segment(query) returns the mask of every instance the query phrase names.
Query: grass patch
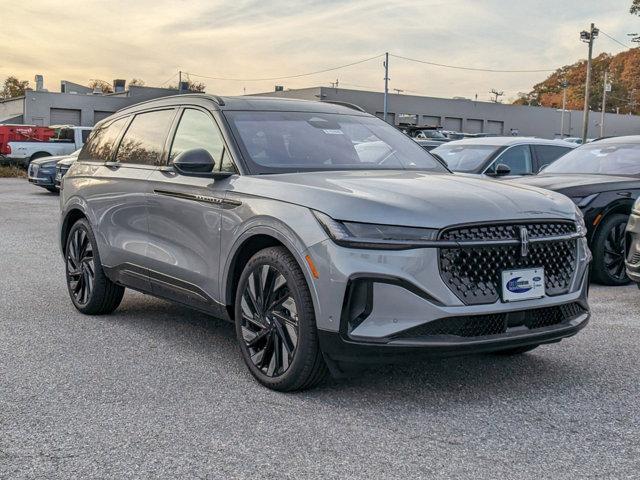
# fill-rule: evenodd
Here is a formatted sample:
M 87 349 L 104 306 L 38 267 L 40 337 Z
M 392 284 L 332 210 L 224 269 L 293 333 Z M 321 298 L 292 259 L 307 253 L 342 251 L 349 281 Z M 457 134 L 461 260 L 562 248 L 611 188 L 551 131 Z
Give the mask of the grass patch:
M 0 178 L 26 178 L 27 174 L 25 170 L 14 165 L 6 165 L 4 166 L 0 166 Z

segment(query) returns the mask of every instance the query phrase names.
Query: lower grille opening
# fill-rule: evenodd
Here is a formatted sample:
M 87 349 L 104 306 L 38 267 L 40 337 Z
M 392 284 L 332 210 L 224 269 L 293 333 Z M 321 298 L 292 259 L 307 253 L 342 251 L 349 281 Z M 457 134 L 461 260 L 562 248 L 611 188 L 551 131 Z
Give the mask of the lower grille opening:
M 492 314 L 442 318 L 400 333 L 393 338 L 413 338 L 429 336 L 443 336 L 441 335 L 464 337 L 481 337 L 506 333 L 508 328 L 524 326 L 531 330 L 557 325 L 577 317 L 587 311 L 580 304 L 576 303 L 547 307 L 518 312 L 511 312 Z

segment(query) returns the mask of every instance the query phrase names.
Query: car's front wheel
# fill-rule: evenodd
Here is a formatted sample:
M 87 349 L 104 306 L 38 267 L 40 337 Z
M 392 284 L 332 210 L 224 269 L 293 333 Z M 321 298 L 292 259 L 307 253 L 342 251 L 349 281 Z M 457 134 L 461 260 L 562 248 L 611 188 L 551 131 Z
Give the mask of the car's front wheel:
M 593 257 L 592 272 L 594 281 L 606 285 L 624 285 L 629 283 L 629 279 L 626 273 L 625 266 L 626 244 L 625 228 L 628 220 L 628 215 L 622 214 L 614 214 L 606 216 L 599 226 L 593 240 L 592 247 Z
M 101 264 L 96 242 L 91 228 L 87 220 L 81 218 L 72 226 L 67 237 L 65 252 L 66 268 L 66 277 L 69 295 L 75 307 L 82 313 L 93 315 L 105 314 L 113 312 L 121 302 L 124 292 L 124 287 L 117 285 L 106 277 Z
M 311 296 L 303 273 L 296 261 L 284 247 L 270 247 L 255 254 L 245 266 L 238 283 L 235 302 L 235 317 L 236 331 L 242 357 L 253 376 L 262 384 L 272 389 L 282 391 L 293 391 L 309 388 L 317 384 L 326 376 L 327 370 L 319 345 Z

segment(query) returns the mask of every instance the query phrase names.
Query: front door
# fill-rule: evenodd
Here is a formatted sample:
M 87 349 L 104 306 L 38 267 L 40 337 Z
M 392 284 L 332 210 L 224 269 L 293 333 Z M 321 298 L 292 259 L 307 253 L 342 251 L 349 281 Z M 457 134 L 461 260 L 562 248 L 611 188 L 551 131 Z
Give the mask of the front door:
M 152 287 L 155 294 L 208 310 L 213 310 L 219 307 L 218 301 L 220 297 L 219 270 L 221 211 L 228 183 L 226 178 L 215 179 L 182 175 L 169 168 L 155 170 L 149 178 L 152 192 L 149 198 L 149 264 Z M 217 162 L 215 169 L 219 171 L 225 152 L 223 137 L 211 113 L 194 107 L 183 110 L 169 146 L 168 166 L 180 152 L 195 148 L 205 148 Z

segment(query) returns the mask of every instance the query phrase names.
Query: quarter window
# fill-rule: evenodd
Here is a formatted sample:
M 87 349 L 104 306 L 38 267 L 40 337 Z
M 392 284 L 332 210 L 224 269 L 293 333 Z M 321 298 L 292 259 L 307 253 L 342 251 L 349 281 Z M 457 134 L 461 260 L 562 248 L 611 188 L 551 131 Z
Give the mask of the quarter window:
M 162 158 L 162 154 L 167 134 L 174 115 L 174 110 L 161 110 L 157 111 L 139 114 L 135 116 L 131 124 L 127 130 L 120 144 L 117 155 L 117 160 L 122 163 L 149 165 L 160 165 Z
M 79 160 L 84 161 L 94 161 L 103 162 L 110 161 L 114 152 L 117 141 L 123 128 L 129 119 L 129 117 L 124 117 L 106 124 L 93 131 L 87 142 L 79 155 Z
M 216 170 L 219 169 L 223 155 L 224 145 L 222 137 L 217 126 L 212 118 L 207 114 L 199 110 L 191 109 L 186 109 L 181 118 L 171 148 L 169 158 L 171 162 L 176 156 L 185 151 L 196 148 L 201 148 L 207 150 L 216 162 Z
M 502 164 L 509 166 L 511 170 L 510 175 L 524 175 L 532 173 L 532 162 L 530 149 L 528 145 L 517 145 L 509 148 L 505 151 L 495 160 L 490 169 L 491 172 L 494 172 L 497 165 Z

